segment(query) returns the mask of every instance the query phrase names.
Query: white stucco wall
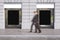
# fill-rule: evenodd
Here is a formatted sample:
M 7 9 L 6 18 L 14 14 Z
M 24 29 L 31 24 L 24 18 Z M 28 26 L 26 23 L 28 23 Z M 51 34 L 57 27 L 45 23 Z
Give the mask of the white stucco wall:
M 56 29 L 60 29 L 60 0 L 54 0 L 55 4 L 55 24 L 54 22 L 55 26 L 54 24 L 55 28 Z
M 13 3 L 19 2 L 20 3 L 21 1 L 22 5 L 22 28 L 25 29 L 30 29 L 31 24 L 31 20 L 34 14 L 33 15 L 33 10 L 34 12 L 37 8 L 36 9 L 36 4 L 39 3 L 39 4 L 42 3 L 49 3 L 50 2 L 55 3 L 55 11 L 54 15 L 55 13 L 55 18 L 54 23 L 55 21 L 54 25 L 54 29 L 60 29 L 60 0 L 0 0 L 0 29 L 5 29 L 5 20 L 4 17 L 5 17 L 4 13 L 5 15 L 4 10 L 4 2 L 13 2 L 11 3 L 15 2 Z
M 4 0 L 0 0 L 0 29 L 5 29 L 5 25 L 4 14 L 4 7 L 3 3 L 4 5 Z

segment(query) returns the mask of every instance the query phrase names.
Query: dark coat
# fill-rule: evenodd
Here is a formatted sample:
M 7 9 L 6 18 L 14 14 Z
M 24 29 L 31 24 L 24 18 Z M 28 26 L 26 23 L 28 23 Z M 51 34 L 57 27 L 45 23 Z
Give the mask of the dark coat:
M 33 17 L 32 22 L 35 23 L 39 22 L 38 15 L 39 14 L 37 14 Z

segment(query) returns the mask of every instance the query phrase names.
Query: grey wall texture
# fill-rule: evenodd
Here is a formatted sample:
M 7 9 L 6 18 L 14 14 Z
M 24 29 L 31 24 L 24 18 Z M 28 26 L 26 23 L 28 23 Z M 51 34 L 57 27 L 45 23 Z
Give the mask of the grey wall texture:
M 33 15 L 33 10 L 34 12 L 37 8 L 36 7 L 37 3 L 55 3 L 55 11 L 54 15 L 55 13 L 54 17 L 55 16 L 54 20 L 55 24 L 54 22 L 54 28 L 56 29 L 60 29 L 59 25 L 60 27 L 60 0 L 0 0 L 0 29 L 4 29 L 5 28 L 5 24 L 4 13 L 5 15 L 4 10 L 4 3 L 11 3 L 9 2 L 14 3 L 22 3 L 22 25 L 23 29 L 25 29 L 27 28 L 25 27 L 30 28 L 31 24 L 31 20 L 34 14 Z

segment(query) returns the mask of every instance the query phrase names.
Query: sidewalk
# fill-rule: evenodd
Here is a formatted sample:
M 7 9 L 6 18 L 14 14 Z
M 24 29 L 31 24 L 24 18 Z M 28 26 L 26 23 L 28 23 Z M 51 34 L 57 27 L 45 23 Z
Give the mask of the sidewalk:
M 0 30 L 0 40 L 60 40 L 60 29 L 55 29 L 57 30 L 53 29 L 40 29 L 43 31 L 40 33 L 34 33 L 34 30 L 31 34 L 31 31 L 30 33 L 28 29 L 6 29 L 4 30 Z
M 60 35 L 60 29 L 41 29 L 42 32 L 40 33 L 34 33 L 34 29 L 33 32 L 29 32 L 29 29 L 4 29 L 6 30 L 0 29 L 0 35 Z

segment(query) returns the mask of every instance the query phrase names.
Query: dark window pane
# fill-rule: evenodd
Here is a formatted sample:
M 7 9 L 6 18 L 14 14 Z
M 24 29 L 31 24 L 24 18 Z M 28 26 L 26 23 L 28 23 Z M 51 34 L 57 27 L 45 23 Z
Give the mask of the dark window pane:
M 51 19 L 50 16 L 51 18 L 51 14 L 50 10 L 40 10 L 39 13 L 40 25 L 50 25 L 51 23 Z
M 17 10 L 8 10 L 8 25 L 18 25 L 19 23 L 19 11 Z

